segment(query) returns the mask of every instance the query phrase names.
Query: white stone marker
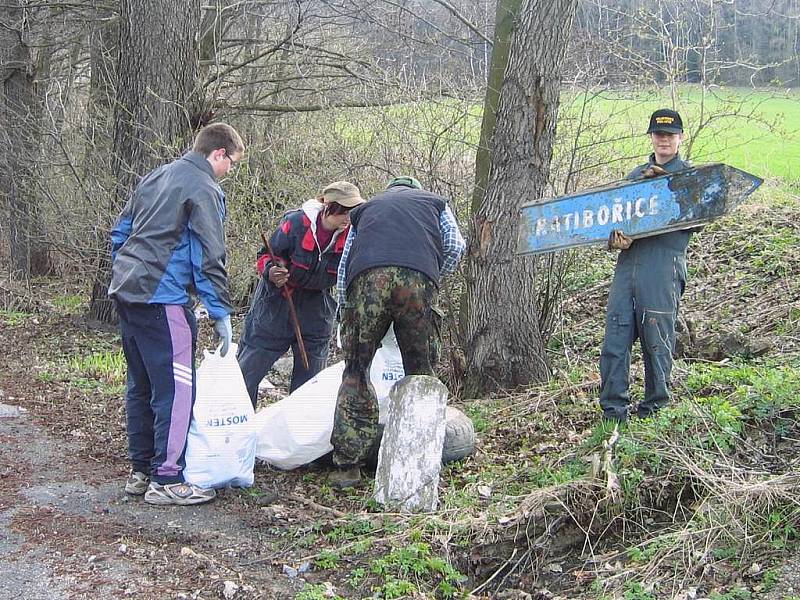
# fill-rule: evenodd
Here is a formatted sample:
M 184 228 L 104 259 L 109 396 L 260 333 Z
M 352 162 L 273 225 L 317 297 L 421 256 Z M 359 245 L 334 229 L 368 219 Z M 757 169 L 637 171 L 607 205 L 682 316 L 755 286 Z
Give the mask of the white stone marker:
M 387 418 L 379 453 L 375 482 L 375 500 L 390 510 L 401 512 L 427 512 L 436 510 L 438 503 L 438 487 L 446 425 L 445 414 L 448 390 L 437 378 L 423 375 L 407 376 L 392 387 L 389 397 Z

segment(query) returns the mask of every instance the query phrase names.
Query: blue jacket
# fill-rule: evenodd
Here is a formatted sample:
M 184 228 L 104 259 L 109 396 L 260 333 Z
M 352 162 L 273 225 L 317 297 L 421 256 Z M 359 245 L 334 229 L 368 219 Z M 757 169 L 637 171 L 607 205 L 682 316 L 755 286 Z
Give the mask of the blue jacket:
M 185 305 L 190 301 L 190 292 L 196 292 L 207 309 L 211 318 L 216 320 L 233 312 L 228 293 L 224 234 L 225 197 L 207 160 L 200 153 L 188 152 L 179 159 L 156 169 L 143 178 L 128 201 L 111 233 L 112 247 L 112 278 L 108 293 L 110 297 L 128 303 Z

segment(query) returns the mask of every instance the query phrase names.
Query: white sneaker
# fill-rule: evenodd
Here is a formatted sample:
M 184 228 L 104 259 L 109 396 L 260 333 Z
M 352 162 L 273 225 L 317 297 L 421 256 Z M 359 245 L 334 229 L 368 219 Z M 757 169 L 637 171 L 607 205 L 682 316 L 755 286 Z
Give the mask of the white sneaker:
M 145 502 L 155 505 L 192 505 L 205 503 L 213 500 L 216 496 L 216 491 L 212 488 L 202 488 L 187 483 L 159 484 L 151 482 L 145 494 Z

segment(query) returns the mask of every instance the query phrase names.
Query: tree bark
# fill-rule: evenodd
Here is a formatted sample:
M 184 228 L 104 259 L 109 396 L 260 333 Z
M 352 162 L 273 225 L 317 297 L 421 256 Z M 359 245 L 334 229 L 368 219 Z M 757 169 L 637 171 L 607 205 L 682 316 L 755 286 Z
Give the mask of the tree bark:
M 523 202 L 541 198 L 546 194 L 559 104 L 561 69 L 577 0 L 523 0 L 513 35 L 509 59 L 501 91 L 495 130 L 491 146 L 491 175 L 483 203 L 473 216 L 466 272 L 467 279 L 465 345 L 467 368 L 465 388 L 469 394 L 501 389 L 509 389 L 548 379 L 549 371 L 545 355 L 545 343 L 540 326 L 543 302 L 537 289 L 537 260 L 515 256 L 519 209 Z
M 26 278 L 32 275 L 42 275 L 50 272 L 51 264 L 48 249 L 41 221 L 35 182 L 35 165 L 40 146 L 41 100 L 38 95 L 35 80 L 35 67 L 31 49 L 26 43 L 28 19 L 22 0 L 18 0 L 0 8 L 0 72 L 2 76 L 2 98 L 0 102 L 0 191 L 9 214 L 10 267 L 12 276 Z
M 491 62 L 483 111 L 480 141 L 476 154 L 476 166 L 475 183 L 471 206 L 473 212 L 478 211 L 484 199 L 489 179 L 492 158 L 491 153 L 491 141 L 494 133 L 501 88 L 505 71 L 508 61 L 511 39 L 515 22 L 522 0 L 498 0 L 497 4 L 495 24 L 495 39 L 492 47 Z
M 191 129 L 190 117 L 195 114 L 199 100 L 197 92 L 198 74 L 198 43 L 201 11 L 199 0 L 179 2 L 172 0 L 122 0 L 120 7 L 119 63 L 116 91 L 112 161 L 112 172 L 115 178 L 115 213 L 121 209 L 140 177 L 149 171 L 163 158 L 173 158 L 180 153 Z M 107 294 L 111 271 L 110 252 L 106 251 L 98 266 L 93 286 L 89 317 L 107 323 L 114 322 L 116 315 Z
M 90 118 L 87 122 L 89 139 L 87 144 L 89 153 L 105 154 L 111 151 L 110 145 L 99 141 L 111 138 L 113 109 L 115 94 L 115 72 L 119 57 L 118 45 L 120 20 L 112 18 L 110 10 L 98 8 L 95 20 L 89 24 L 89 44 L 90 74 L 88 108 Z

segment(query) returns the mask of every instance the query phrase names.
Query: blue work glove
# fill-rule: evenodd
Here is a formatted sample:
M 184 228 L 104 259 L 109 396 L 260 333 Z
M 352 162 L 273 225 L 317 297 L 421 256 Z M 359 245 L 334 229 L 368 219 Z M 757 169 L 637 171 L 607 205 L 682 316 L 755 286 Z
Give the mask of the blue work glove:
M 220 352 L 220 356 L 223 357 L 227 354 L 232 340 L 232 328 L 230 316 L 226 315 L 225 317 L 215 320 L 214 325 L 214 329 L 217 336 L 222 341 L 222 346 Z

